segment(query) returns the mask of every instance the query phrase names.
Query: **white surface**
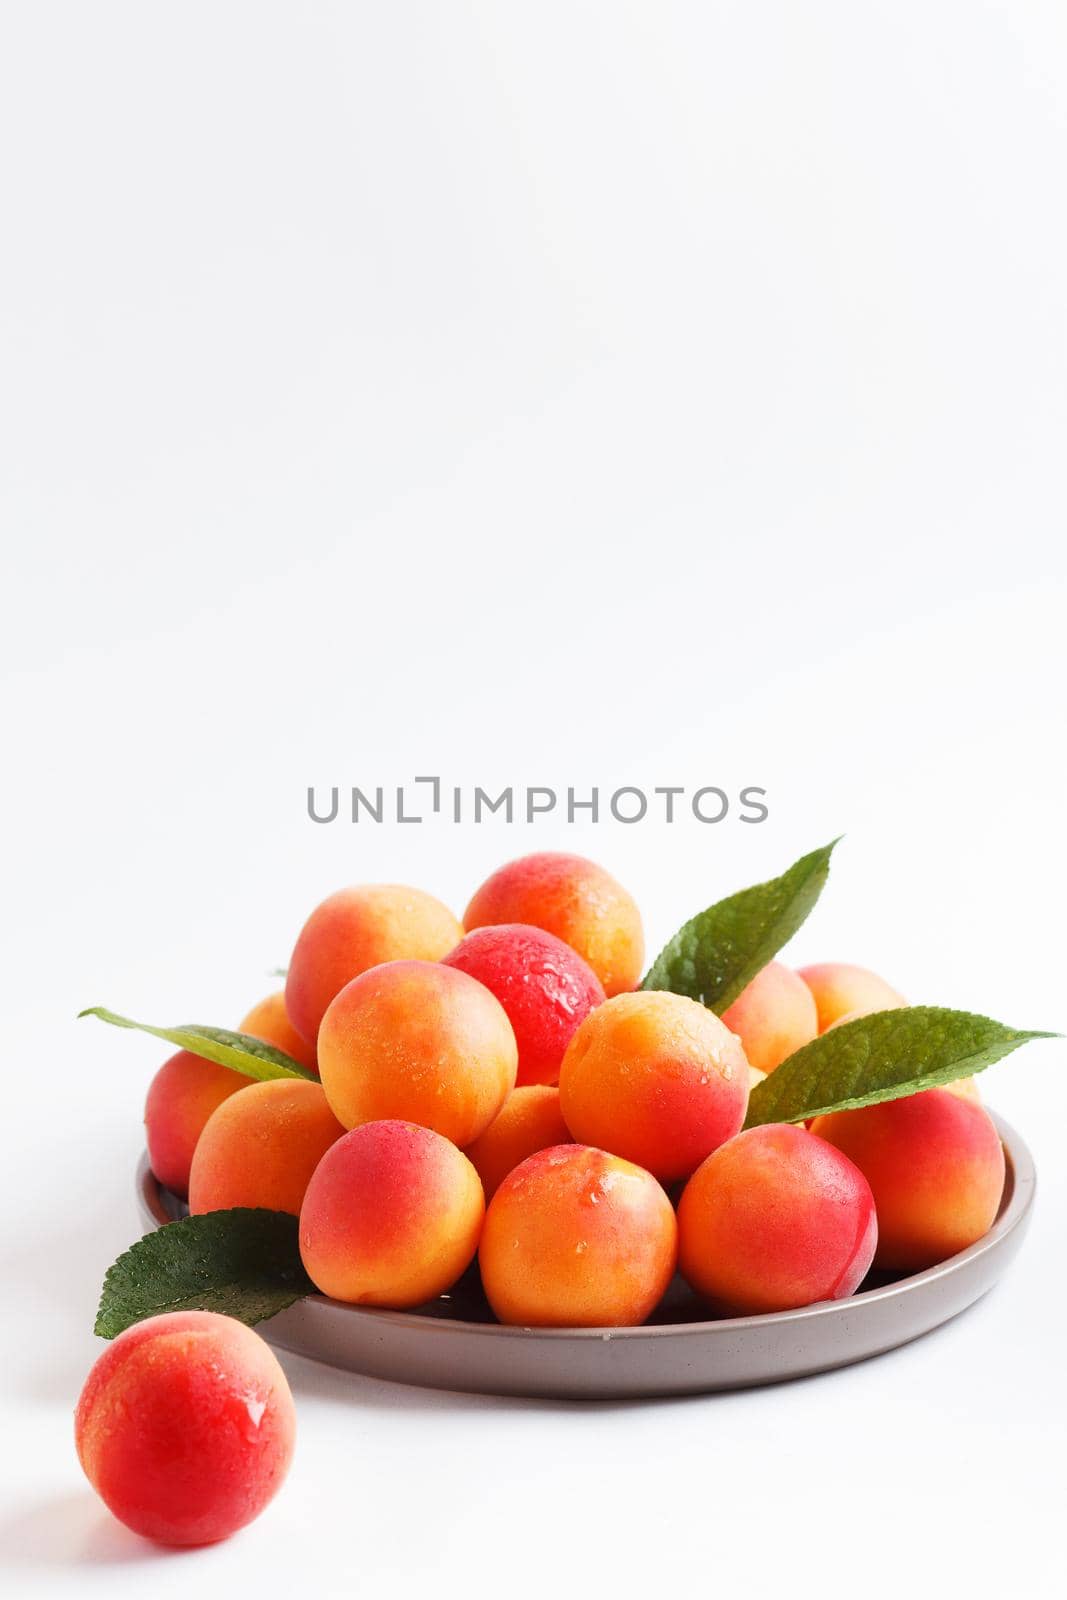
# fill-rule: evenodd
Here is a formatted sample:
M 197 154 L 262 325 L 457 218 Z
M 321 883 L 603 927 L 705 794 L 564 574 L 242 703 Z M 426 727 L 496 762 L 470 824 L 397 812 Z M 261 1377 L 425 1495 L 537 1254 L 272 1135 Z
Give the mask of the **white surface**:
M 701 1401 L 573 1408 L 458 1398 L 342 1379 L 292 1360 L 301 1436 L 292 1480 L 263 1520 L 226 1546 L 183 1556 L 152 1551 L 109 1520 L 79 1476 L 70 1410 L 97 1347 L 89 1331 L 102 1271 L 135 1232 L 129 1193 L 143 1091 L 161 1051 L 73 1014 L 101 1002 L 148 1019 L 235 1022 L 265 990 L 309 906 L 342 882 L 387 877 L 423 883 L 457 906 L 496 862 L 531 847 L 576 847 L 605 861 L 641 898 L 653 947 L 689 912 L 846 830 L 832 885 L 793 953 L 868 962 L 917 998 L 982 1009 L 1016 1025 L 1063 1028 L 1063 441 L 1065 434 L 1064 10 L 1056 4 L 807 5 L 10 5 L 0 37 L 0 309 L 4 533 L 5 949 L 3 1556 L 18 1595 L 305 1593 L 722 1593 L 1050 1593 L 1061 1562 L 1065 1048 L 1037 1045 L 988 1072 L 985 1093 L 1031 1141 L 1042 1182 L 1025 1255 L 995 1295 L 943 1332 L 865 1367 L 779 1389 Z M 306 784 L 388 783 L 432 771 L 462 783 L 765 785 L 772 816 L 762 827 L 314 827 L 303 814 Z

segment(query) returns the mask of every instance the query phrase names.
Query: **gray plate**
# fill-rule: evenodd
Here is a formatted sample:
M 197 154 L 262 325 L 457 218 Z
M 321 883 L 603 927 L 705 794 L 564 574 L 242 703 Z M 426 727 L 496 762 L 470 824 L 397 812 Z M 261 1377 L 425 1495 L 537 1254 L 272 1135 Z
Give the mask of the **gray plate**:
M 399 1382 L 474 1393 L 580 1399 L 629 1398 L 701 1393 L 759 1385 L 826 1371 L 888 1351 L 934 1329 L 971 1305 L 996 1282 L 1020 1246 L 1030 1215 L 1037 1179 L 1029 1150 L 1016 1132 L 996 1117 L 1007 1158 L 1006 1187 L 997 1221 L 982 1241 L 936 1267 L 904 1279 L 872 1274 L 855 1296 L 784 1313 L 708 1321 L 700 1301 L 677 1279 L 650 1325 L 618 1329 L 528 1329 L 498 1326 L 491 1318 L 473 1268 L 451 1293 L 411 1313 L 353 1307 L 313 1294 L 259 1328 L 277 1346 L 345 1370 Z M 156 1183 L 143 1158 L 136 1173 L 139 1215 L 151 1229 L 180 1216 L 179 1203 Z

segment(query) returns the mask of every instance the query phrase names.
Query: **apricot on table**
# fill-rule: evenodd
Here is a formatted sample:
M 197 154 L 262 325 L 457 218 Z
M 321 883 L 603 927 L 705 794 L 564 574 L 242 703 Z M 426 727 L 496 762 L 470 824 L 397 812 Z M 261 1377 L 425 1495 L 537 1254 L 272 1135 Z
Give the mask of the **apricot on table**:
M 235 1093 L 249 1087 L 249 1079 L 231 1069 L 181 1050 L 168 1059 L 153 1077 L 146 1099 L 144 1118 L 149 1161 L 153 1174 L 162 1185 L 184 1199 L 188 1194 L 190 1169 L 194 1151 L 205 1125 L 218 1106 Z
M 819 1033 L 823 1033 L 847 1016 L 867 1015 L 873 1012 L 900 1008 L 906 1004 L 904 997 L 875 973 L 855 965 L 831 962 L 811 965 L 798 969 L 798 974 L 813 995 L 817 1009 Z
M 1005 1158 L 996 1127 L 982 1104 L 953 1087 L 930 1089 L 895 1100 L 817 1117 L 812 1130 L 845 1153 L 866 1176 L 874 1195 L 880 1223 L 876 1266 L 902 1271 L 918 1271 L 934 1265 L 974 1244 L 990 1229 L 999 1208 L 1005 1180 Z
M 818 1035 L 818 1017 L 814 996 L 801 977 L 781 963 L 771 962 L 762 969 L 732 1004 L 720 1014 L 725 1025 L 739 1037 L 750 1065 L 765 1073 L 770 1073 L 785 1059 Z
M 878 1232 L 874 1197 L 865 1177 L 843 1153 L 803 1128 L 785 1123 L 749 1128 L 716 1150 L 696 1171 L 685 1188 L 678 1209 L 680 1270 L 691 1286 L 721 1310 L 740 1315 L 784 1311 L 820 1301 L 846 1298 L 856 1290 L 872 1263 Z
M 287 1078 L 250 1083 L 241 1094 L 224 1101 L 208 1120 L 194 1151 L 189 1182 L 189 1207 L 192 1214 L 234 1207 L 259 1207 L 299 1214 L 307 1183 L 325 1152 L 345 1131 L 332 1112 L 321 1085 L 309 1081 Z
M 677 1250 L 677 1226 L 672 1206 L 660 1184 L 647 1171 L 603 1151 L 573 1144 L 553 1147 L 530 1156 L 504 1179 L 488 1206 L 478 1255 L 485 1293 L 497 1318 L 507 1324 L 556 1327 L 627 1326 L 643 1323 L 659 1303 L 673 1275 Z
M 485 1209 L 481 1182 L 471 1162 L 450 1141 L 422 1126 L 396 1119 L 365 1123 L 346 1134 L 324 1156 L 309 1185 L 300 1216 L 300 1248 L 306 1270 L 322 1293 L 352 1303 L 401 1309 L 413 1307 L 449 1289 L 472 1261 L 478 1244 Z
M 505 1177 L 526 1158 L 540 1150 L 570 1142 L 570 1134 L 561 1114 L 558 1088 L 546 1085 L 527 1085 L 515 1089 L 509 1096 L 498 1115 L 483 1133 L 466 1148 L 466 1153 L 479 1174 L 488 1202 Z
M 286 1009 L 292 1024 L 307 1042 L 314 1046 L 323 1016 L 330 1002 L 350 980 L 375 965 L 402 959 L 437 961 L 455 947 L 464 933 L 457 919 L 440 901 L 418 889 L 392 884 L 373 884 L 343 889 L 327 898 L 311 914 L 300 933 L 290 961 L 285 990 Z
M 99 1356 L 83 1388 L 75 1413 L 76 1449 L 86 1477 L 114 1515 L 136 1533 L 169 1546 L 201 1545 L 224 1539 L 259 1515 L 281 1486 L 290 1465 L 295 1440 L 295 1412 L 286 1377 L 268 1344 L 252 1329 L 228 1317 L 200 1310 L 154 1316 L 127 1329 Z
M 565 853 L 543 852 L 526 855 L 498 869 L 477 889 L 466 910 L 463 923 L 468 932 L 489 925 L 523 923 L 544 929 L 572 947 L 594 972 L 608 997 L 634 988 L 641 975 L 644 956 L 644 937 L 639 909 L 630 894 L 601 867 L 583 857 Z
M 335 1115 L 346 1128 L 390 1118 L 416 1122 L 464 1147 L 477 1138 L 497 1115 L 515 1084 L 518 1055 L 514 1032 L 498 999 L 482 984 L 462 971 L 437 962 L 401 961 L 376 966 L 348 983 L 329 1005 L 319 1033 L 318 1054 L 322 1085 Z
M 307 1070 L 315 1072 L 317 1068 L 314 1045 L 307 1042 L 290 1021 L 286 1008 L 284 991 L 279 990 L 256 1004 L 246 1015 L 240 1025 L 238 1031 L 252 1036 L 284 1052 Z
M 582 1019 L 606 998 L 602 985 L 587 963 L 563 939 L 529 924 L 500 924 L 482 927 L 468 933 L 443 962 L 481 981 L 499 1000 L 512 1024 L 518 1048 L 517 1085 L 556 1084 L 564 1051 Z
M 749 1066 L 739 1041 L 717 1016 L 694 1000 L 662 990 L 620 994 L 590 1013 L 574 1035 L 563 1061 L 560 1079 L 561 1111 L 573 1137 L 635 1162 L 665 1182 L 689 1176 L 714 1149 L 740 1131 L 747 1107 Z

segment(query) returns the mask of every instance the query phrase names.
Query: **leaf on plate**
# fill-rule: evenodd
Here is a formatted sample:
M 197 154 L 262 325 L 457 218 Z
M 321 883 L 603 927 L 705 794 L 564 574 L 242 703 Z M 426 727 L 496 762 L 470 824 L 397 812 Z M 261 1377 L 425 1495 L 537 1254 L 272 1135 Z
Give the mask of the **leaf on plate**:
M 720 1015 L 797 931 L 814 906 L 827 879 L 835 841 L 804 856 L 779 877 L 741 891 L 705 909 L 683 925 L 660 953 L 641 985 L 643 990 L 666 990 L 695 999 Z
M 908 1095 L 976 1073 L 1030 1040 L 1056 1036 L 1049 1033 L 1011 1029 L 991 1019 L 975 1014 L 934 1006 L 916 1006 L 874 1013 L 835 1027 L 793 1053 L 751 1091 L 745 1127 L 777 1122 L 793 1122 L 836 1110 L 851 1109 Z
M 96 1335 L 110 1339 L 147 1317 L 169 1312 L 195 1309 L 225 1314 L 251 1325 L 275 1315 L 315 1289 L 301 1262 L 298 1240 L 298 1218 L 288 1213 L 262 1209 L 236 1208 L 198 1214 L 166 1225 L 142 1238 L 116 1260 L 106 1274 L 95 1324 Z
M 185 1025 L 173 1028 L 163 1028 L 137 1022 L 100 1007 L 91 1007 L 79 1013 L 79 1017 L 92 1016 L 118 1027 L 141 1031 L 169 1042 L 189 1052 L 230 1068 L 250 1078 L 260 1081 L 291 1077 L 317 1082 L 316 1077 L 283 1051 L 255 1037 L 219 1028 L 200 1025 Z

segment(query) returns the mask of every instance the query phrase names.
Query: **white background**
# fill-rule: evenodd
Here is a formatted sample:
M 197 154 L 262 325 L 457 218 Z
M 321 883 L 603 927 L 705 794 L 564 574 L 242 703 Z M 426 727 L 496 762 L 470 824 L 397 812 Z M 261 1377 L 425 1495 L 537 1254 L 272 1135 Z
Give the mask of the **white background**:
M 1063 1028 L 1063 692 L 1067 21 L 1057 1 L 772 4 L 54 4 L 6 5 L 0 37 L 0 438 L 3 444 L 4 1038 L 3 1550 L 16 1594 L 447 1593 L 940 1593 L 1050 1593 L 1062 1560 L 1065 1047 L 1036 1044 L 987 1073 L 985 1096 L 1026 1133 L 1042 1174 L 1038 1212 L 1023 1254 L 1003 1285 L 958 1322 L 898 1353 L 836 1375 L 732 1397 L 586 1408 L 472 1399 L 348 1379 L 288 1358 L 301 1429 L 292 1480 L 262 1520 L 223 1548 L 157 1553 L 110 1520 L 80 1477 L 70 1411 L 98 1345 L 90 1331 L 102 1271 L 136 1233 L 131 1191 L 145 1085 L 164 1051 L 73 1014 L 97 1002 L 152 1020 L 238 1023 L 321 896 L 348 881 L 400 878 L 431 888 L 458 908 L 494 864 L 536 846 L 596 855 L 639 896 L 655 948 L 684 916 L 844 830 L 831 886 L 793 953 L 869 963 L 916 999 L 977 1008 L 1018 1026 Z M 772 810 L 766 825 L 315 827 L 304 814 L 306 785 L 397 783 L 431 771 L 461 784 L 763 784 Z

